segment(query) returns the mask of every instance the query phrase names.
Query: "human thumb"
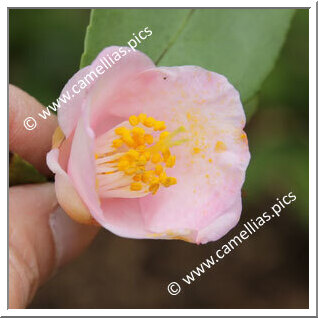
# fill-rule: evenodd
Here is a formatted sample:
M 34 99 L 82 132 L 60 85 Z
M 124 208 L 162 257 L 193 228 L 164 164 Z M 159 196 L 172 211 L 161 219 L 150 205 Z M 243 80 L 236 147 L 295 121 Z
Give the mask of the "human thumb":
M 81 253 L 86 246 L 92 241 L 98 230 L 97 226 L 90 226 L 78 224 L 69 218 L 59 206 L 56 199 L 54 188 L 54 184 L 49 183 L 43 184 L 17 186 L 9 188 L 9 308 L 25 308 L 32 299 L 38 287 L 42 284 L 60 267 Z

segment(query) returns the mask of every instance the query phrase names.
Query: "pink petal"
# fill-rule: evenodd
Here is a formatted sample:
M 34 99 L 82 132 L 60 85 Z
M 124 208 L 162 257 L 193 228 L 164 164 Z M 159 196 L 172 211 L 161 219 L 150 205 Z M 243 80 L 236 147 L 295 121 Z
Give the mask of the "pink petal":
M 85 115 L 79 119 L 76 127 L 72 143 L 68 164 L 67 172 L 80 196 L 89 209 L 94 218 L 99 222 L 100 216 L 99 200 L 95 188 L 96 187 L 95 180 L 94 150 L 94 134 L 85 121 Z
M 61 95 L 69 93 L 75 97 L 65 104 L 61 103 L 61 107 L 58 112 L 58 116 L 59 124 L 67 138 L 72 133 L 79 118 L 80 117 L 81 107 L 85 98 L 90 95 L 92 90 L 94 90 L 94 99 L 93 104 L 97 107 L 106 106 L 103 101 L 107 99 L 107 96 L 113 94 L 116 88 L 117 94 L 122 83 L 128 82 L 130 77 L 137 73 L 154 67 L 153 62 L 144 54 L 138 51 L 133 51 L 127 47 L 112 46 L 104 49 L 96 58 L 91 65 L 84 68 L 77 72 L 68 82 L 63 89 Z M 78 83 L 79 80 L 83 80 L 86 75 L 93 71 L 97 74 L 97 78 L 93 75 L 94 81 L 87 77 L 91 84 L 85 88 L 77 95 L 73 93 L 72 89 L 73 85 Z M 105 58 L 111 63 L 108 58 L 120 50 L 127 50 L 131 51 L 128 53 L 119 60 L 110 68 L 106 69 L 102 63 L 107 63 L 102 59 Z M 96 109 L 92 114 L 93 121 L 99 121 L 99 111 L 104 112 L 108 110 L 105 109 Z M 104 122 L 106 130 L 107 129 L 111 128 L 115 119 L 108 118 L 108 123 Z M 99 75 L 95 69 L 100 66 L 103 66 L 104 73 Z M 76 87 L 76 91 L 80 88 Z
M 61 101 L 61 106 L 58 111 L 58 119 L 59 125 L 63 131 L 65 136 L 69 137 L 75 127 L 80 116 L 80 112 L 81 106 L 87 94 L 91 87 L 87 87 L 86 90 L 81 91 L 79 94 L 73 94 L 72 89 L 73 85 L 77 84 L 79 80 L 83 79 L 86 74 L 90 72 L 91 66 L 86 66 L 88 67 L 83 68 L 76 73 L 74 75 L 66 84 L 61 92 L 60 97 L 67 96 L 74 96 L 65 104 Z
M 94 218 L 103 226 L 114 233 L 121 236 L 137 238 L 146 237 L 148 233 L 145 228 L 138 200 L 134 199 L 109 199 L 100 201 L 96 193 L 95 186 L 94 139 L 94 134 L 88 125 L 87 118 L 87 112 L 83 111 L 83 116 L 79 121 L 75 131 L 68 167 L 68 172 L 78 192 L 90 211 Z
M 103 199 L 101 203 L 101 207 L 103 212 L 101 223 L 105 228 L 111 229 L 111 231 L 117 235 L 124 237 L 135 238 L 151 238 L 145 226 L 145 223 L 140 209 L 139 200 L 137 199 L 120 199 L 116 198 L 114 199 Z
M 229 231 L 236 226 L 239 220 L 242 208 L 241 195 L 239 194 L 233 204 L 218 217 L 212 222 L 207 226 L 201 229 L 198 233 L 196 240 L 196 244 L 204 244 L 210 241 L 215 241 L 219 239 L 225 235 Z
M 245 171 L 250 157 L 247 144 L 240 138 L 245 122 L 245 115 L 237 92 L 224 76 L 192 66 L 151 69 L 138 74 L 127 83 L 121 83 L 120 92 L 115 90 L 114 96 L 105 96 L 103 103 L 107 109 L 103 114 L 99 113 L 100 121 L 93 121 L 95 130 L 101 132 L 108 118 L 116 118 L 127 119 L 130 115 L 142 112 L 159 120 L 165 120 L 169 131 L 184 125 L 191 132 L 191 122 L 187 117 L 188 113 L 198 119 L 207 130 L 202 153 L 196 156 L 191 153 L 195 144 L 189 143 L 173 148 L 173 152 L 177 157 L 177 163 L 169 175 L 177 177 L 178 184 L 168 189 L 162 189 L 154 196 L 150 195 L 139 200 L 146 227 L 149 232 L 162 233 L 170 232 L 178 234 L 185 231 L 189 233 L 198 232 L 218 220 L 218 231 L 224 235 L 235 222 L 230 222 L 220 217 L 224 214 L 233 215 L 233 220 L 237 220 L 241 212 L 235 203 L 240 192 L 245 176 Z M 213 151 L 218 140 L 224 142 L 228 149 L 220 154 Z M 208 162 L 211 155 L 213 163 Z M 218 236 L 211 234 L 211 239 Z M 197 238 L 203 242 L 205 238 Z
M 59 157 L 60 151 L 57 149 L 52 149 L 47 155 L 47 163 L 50 168 L 55 174 L 55 186 L 56 194 L 58 201 L 60 205 L 63 209 L 70 217 L 74 218 L 80 222 L 85 223 L 92 223 L 92 219 L 90 213 L 88 209 L 83 202 L 75 189 L 70 179 L 66 173 L 61 167 L 59 163 Z
M 192 66 L 165 68 L 155 68 L 150 59 L 140 52 L 133 52 L 124 57 L 81 94 L 81 100 L 70 104 L 70 108 L 64 107 L 59 112 L 59 121 L 66 136 L 70 136 L 75 129 L 71 152 L 68 163 L 68 173 L 77 192 L 96 220 L 108 229 L 121 236 L 140 238 L 183 238 L 192 242 L 203 243 L 220 238 L 236 224 L 241 212 L 241 190 L 250 156 L 244 132 L 245 117 L 238 93 L 224 76 Z M 177 156 L 176 166 L 168 171 L 169 175 L 177 178 L 178 184 L 166 189 L 160 189 L 156 195 L 149 195 L 140 199 L 104 199 L 100 202 L 95 189 L 94 139 L 131 116 L 142 112 L 159 120 L 165 120 L 169 132 L 183 125 L 187 130 L 186 136 L 190 141 L 170 150 Z M 98 67 L 100 57 L 116 51 L 117 46 L 103 50 L 87 72 Z M 69 89 L 83 74 L 79 73 L 65 89 Z M 220 151 L 216 150 L 219 142 L 227 146 Z M 199 137 L 194 134 L 193 127 L 200 127 Z M 197 141 L 200 149 L 200 153 L 193 153 Z

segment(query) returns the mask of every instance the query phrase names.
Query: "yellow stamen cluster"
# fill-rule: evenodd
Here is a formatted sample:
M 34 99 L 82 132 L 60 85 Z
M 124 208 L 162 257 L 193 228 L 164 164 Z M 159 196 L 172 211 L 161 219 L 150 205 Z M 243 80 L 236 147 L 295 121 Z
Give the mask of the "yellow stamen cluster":
M 154 119 L 155 118 L 149 116 L 149 117 L 145 114 L 142 113 L 137 116 L 133 115 L 129 117 L 129 122 L 132 126 L 136 126 L 140 123 L 149 128 L 153 128 L 156 131 L 161 131 L 166 129 L 164 121 L 158 121 Z
M 155 195 L 161 185 L 168 187 L 177 183 L 176 178 L 167 176 L 165 168 L 171 168 L 175 165 L 176 157 L 170 154 L 169 147 L 179 142 L 171 143 L 171 134 L 165 130 L 166 126 L 164 121 L 156 121 L 153 117 L 149 117 L 145 114 L 141 114 L 137 116 L 134 115 L 129 117 L 130 128 L 122 126 L 115 129 L 116 139 L 112 141 L 112 145 L 117 153 L 123 153 L 116 161 L 117 169 L 122 172 L 127 176 L 131 176 L 132 180 L 130 187 L 130 191 L 139 191 L 145 189 Z M 156 134 L 152 135 L 153 132 L 159 132 Z M 149 128 L 153 130 L 149 133 Z

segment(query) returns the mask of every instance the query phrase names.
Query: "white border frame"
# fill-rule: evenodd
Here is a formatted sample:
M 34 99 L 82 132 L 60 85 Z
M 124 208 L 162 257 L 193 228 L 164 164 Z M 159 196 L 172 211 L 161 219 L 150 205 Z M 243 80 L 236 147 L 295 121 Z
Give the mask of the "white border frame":
M 310 8 L 309 13 L 309 60 L 310 64 L 309 73 L 310 82 L 309 87 L 309 133 L 310 156 L 309 163 L 310 172 L 309 182 L 310 188 L 309 217 L 310 215 L 309 230 L 309 309 L 183 309 L 68 309 L 11 309 L 7 310 L 7 258 L 1 257 L 0 269 L 2 280 L 0 286 L 0 314 L 8 316 L 73 316 L 118 316 L 122 315 L 143 316 L 164 316 L 168 315 L 175 316 L 179 315 L 186 316 L 209 316 L 273 316 L 316 316 L 316 196 L 316 1 L 256 1 L 243 1 L 237 2 L 233 1 L 206 1 L 198 0 L 194 2 L 183 0 L 182 7 L 255 7 L 287 7 Z M 87 3 L 82 1 L 59 0 L 49 1 L 32 0 L 27 2 L 28 7 L 43 7 L 51 8 L 56 7 L 69 8 L 81 5 L 86 8 L 97 7 L 119 7 L 118 3 L 114 6 L 107 2 L 103 1 L 92 0 Z M 15 0 L 7 2 L 1 6 L 1 27 L 0 31 L 2 43 L 7 43 L 8 7 L 24 7 L 25 1 Z M 179 7 L 179 1 L 163 0 L 156 3 L 137 0 L 132 2 L 121 1 L 121 7 Z M 0 241 L 1 255 L 7 255 L 7 215 L 3 210 L 0 215 L 2 231 L 0 233 Z M 7 136 L 7 108 L 3 106 L 0 110 L 2 124 L 0 128 L 1 136 Z M 1 167 L 6 166 L 8 139 L 6 146 L 5 139 L 1 137 Z M 2 70 L 8 69 L 8 51 L 1 50 Z M 2 96 L 7 96 L 7 78 L 2 74 L 1 79 L 1 88 Z M 3 181 L 1 185 L 2 202 L 6 202 L 4 193 L 8 193 L 7 186 Z

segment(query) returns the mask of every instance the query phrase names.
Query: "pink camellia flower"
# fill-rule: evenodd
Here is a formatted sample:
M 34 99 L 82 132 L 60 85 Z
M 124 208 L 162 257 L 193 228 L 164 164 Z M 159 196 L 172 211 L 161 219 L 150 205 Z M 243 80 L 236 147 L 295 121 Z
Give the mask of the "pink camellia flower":
M 98 223 L 119 236 L 134 238 L 179 239 L 199 244 L 219 239 L 237 224 L 242 209 L 241 198 L 241 189 L 250 157 L 246 135 L 243 130 L 245 123 L 245 116 L 238 93 L 225 77 L 196 66 L 158 67 L 144 54 L 138 51 L 130 52 L 128 48 L 110 47 L 103 50 L 91 65 L 78 71 L 66 85 L 62 92 L 72 91 L 75 85 L 84 85 L 83 79 L 88 73 L 95 80 L 59 110 L 58 119 L 60 125 L 53 137 L 53 147 L 47 157 L 48 166 L 55 174 L 56 193 L 59 203 L 69 216 L 81 223 Z M 103 57 L 112 56 L 119 52 L 123 53 L 112 66 L 96 79 L 91 72 L 101 71 Z

